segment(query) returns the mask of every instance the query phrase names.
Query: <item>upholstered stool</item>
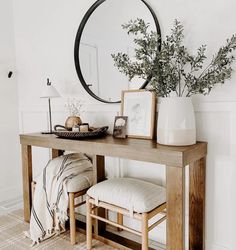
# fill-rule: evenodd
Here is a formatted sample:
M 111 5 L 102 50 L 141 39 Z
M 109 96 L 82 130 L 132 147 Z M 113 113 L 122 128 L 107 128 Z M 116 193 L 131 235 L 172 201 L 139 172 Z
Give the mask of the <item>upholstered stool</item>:
M 69 197 L 69 203 L 68 207 L 69 211 L 70 229 L 70 235 L 71 243 L 73 246 L 76 242 L 76 236 L 75 238 L 76 232 L 76 223 L 75 212 L 75 208 L 80 206 L 86 203 L 86 201 L 83 201 L 83 197 L 86 193 L 88 189 L 90 186 L 90 184 L 88 180 L 93 178 L 93 171 L 91 170 L 92 171 L 87 171 L 67 181 L 67 189 Z M 32 201 L 33 199 L 36 183 L 34 180 L 32 183 Z M 77 197 L 81 197 L 82 201 L 78 203 L 76 203 L 76 198 L 79 198 Z
M 166 193 L 165 188 L 148 182 L 132 178 L 117 178 L 115 179 L 107 180 L 99 183 L 91 187 L 87 192 L 87 196 L 86 200 L 87 204 L 87 248 L 88 250 L 92 249 L 92 220 L 93 218 L 138 235 L 142 237 L 142 250 L 148 250 L 148 232 L 158 225 L 166 219 L 165 213 L 166 205 Z M 94 212 L 99 206 L 108 210 L 140 220 L 142 224 L 142 228 L 141 232 L 122 225 L 122 224 L 111 221 L 107 218 L 103 218 L 95 214 Z M 163 217 L 149 227 L 148 225 L 148 221 L 159 213 L 164 213 Z

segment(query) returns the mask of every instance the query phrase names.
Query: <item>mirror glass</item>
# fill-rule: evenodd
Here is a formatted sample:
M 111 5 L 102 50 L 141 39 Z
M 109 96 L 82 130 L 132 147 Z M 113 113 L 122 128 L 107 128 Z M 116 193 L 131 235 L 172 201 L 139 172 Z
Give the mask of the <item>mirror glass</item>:
M 138 89 L 143 85 L 144 81 L 143 79 L 135 79 L 130 82 L 126 76 L 118 71 L 110 54 L 121 52 L 126 53 L 132 58 L 134 54 L 134 48 L 133 37 L 128 35 L 126 30 L 123 29 L 121 25 L 135 19 L 140 18 L 150 25 L 150 30 L 159 31 L 159 26 L 156 19 L 155 21 L 152 13 L 143 0 L 107 0 L 105 1 L 99 1 L 94 4 L 99 3 L 96 7 L 92 6 L 90 10 L 86 14 L 79 28 L 75 45 L 75 60 L 77 72 L 81 82 L 87 91 L 95 98 L 101 101 L 110 103 L 119 102 L 120 100 L 122 90 L 133 89 Z

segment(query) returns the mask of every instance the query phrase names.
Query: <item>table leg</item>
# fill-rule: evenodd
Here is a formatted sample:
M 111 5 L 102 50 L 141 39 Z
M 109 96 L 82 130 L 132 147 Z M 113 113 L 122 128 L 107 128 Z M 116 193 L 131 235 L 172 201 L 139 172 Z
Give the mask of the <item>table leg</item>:
M 206 159 L 205 157 L 191 164 L 190 163 L 189 178 L 190 182 L 189 195 L 189 232 L 189 250 L 200 250 L 204 249 L 204 235 L 205 205 L 205 173 Z
M 53 149 L 52 148 L 51 156 L 52 154 L 52 159 L 53 159 L 59 156 L 63 155 L 64 151 L 63 150 Z
M 179 167 L 175 167 L 167 166 L 166 171 L 166 188 L 167 196 L 166 194 L 167 204 L 167 250 L 181 250 L 185 249 L 185 243 L 184 245 L 185 237 L 185 168 Z
M 105 180 L 105 157 L 100 155 L 94 155 L 93 158 L 94 177 L 94 184 L 95 184 L 104 180 Z M 102 232 L 104 232 L 106 228 L 106 224 L 104 222 L 98 221 L 96 219 L 94 226 L 94 233 L 98 235 Z M 98 208 L 97 215 L 102 217 L 105 218 L 105 209 L 101 208 Z
M 22 165 L 23 185 L 23 190 L 24 210 L 24 220 L 27 222 L 31 221 L 30 220 L 30 214 L 32 202 L 31 199 L 31 192 L 32 172 L 32 150 L 30 145 L 23 145 L 21 146 L 22 158 Z

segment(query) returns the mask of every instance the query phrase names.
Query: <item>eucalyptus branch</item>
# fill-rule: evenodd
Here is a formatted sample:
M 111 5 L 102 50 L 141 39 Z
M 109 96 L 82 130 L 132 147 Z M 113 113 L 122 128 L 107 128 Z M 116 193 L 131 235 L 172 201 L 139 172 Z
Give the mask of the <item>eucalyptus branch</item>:
M 157 33 L 153 31 L 149 31 L 150 27 L 140 18 L 135 20 L 131 20 L 126 24 L 122 25 L 123 29 L 127 29 L 127 34 L 135 36 L 134 43 L 137 47 L 135 49 L 135 61 L 132 61 L 128 55 L 123 53 L 112 54 L 115 66 L 131 80 L 136 76 L 143 79 L 150 79 L 150 84 L 158 96 L 164 97 L 169 96 L 171 92 L 175 92 L 179 96 L 183 96 L 186 91 L 186 96 L 190 96 L 194 94 L 209 94 L 212 89 L 216 84 L 220 83 L 224 84 L 226 80 L 230 78 L 233 70 L 231 66 L 236 59 L 231 55 L 236 48 L 236 36 L 234 35 L 229 39 L 226 40 L 226 44 L 219 49 L 208 65 L 204 67 L 204 63 L 207 58 L 205 54 L 206 50 L 206 45 L 199 46 L 195 55 L 191 55 L 183 44 L 184 32 L 183 25 L 177 20 L 174 21 L 174 25 L 171 32 L 160 45 L 160 38 Z M 161 51 L 158 50 L 161 44 Z

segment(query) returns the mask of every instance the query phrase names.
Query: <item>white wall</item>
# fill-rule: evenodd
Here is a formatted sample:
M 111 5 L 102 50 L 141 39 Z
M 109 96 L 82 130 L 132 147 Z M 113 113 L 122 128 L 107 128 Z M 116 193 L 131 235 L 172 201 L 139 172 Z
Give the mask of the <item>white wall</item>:
M 45 102 L 39 99 L 41 88 L 46 81 L 46 77 L 50 77 L 52 81 L 61 93 L 68 95 L 74 94 L 87 100 L 86 110 L 83 119 L 96 125 L 109 124 L 111 128 L 114 117 L 119 109 L 119 105 L 107 105 L 99 103 L 90 97 L 81 86 L 77 77 L 74 65 L 73 56 L 74 39 L 80 22 L 84 14 L 94 1 L 90 0 L 63 0 L 59 1 L 53 0 L 49 1 L 15 0 L 14 6 L 16 54 L 20 102 L 21 124 L 21 132 L 28 132 L 41 130 L 46 128 L 47 120 L 47 107 Z M 209 152 L 207 162 L 207 176 L 206 221 L 206 250 L 232 250 L 236 248 L 236 242 L 233 232 L 233 226 L 236 222 L 235 213 L 236 205 L 235 190 L 236 186 L 235 182 L 236 172 L 235 168 L 236 156 L 236 88 L 235 75 L 226 85 L 217 87 L 209 97 L 195 97 L 194 102 L 196 114 L 198 139 L 209 141 Z M 171 1 L 149 0 L 150 4 L 154 9 L 159 19 L 163 35 L 168 33 L 175 18 L 181 20 L 185 27 L 186 43 L 191 50 L 202 44 L 208 44 L 207 54 L 211 56 L 223 42 L 235 32 L 236 17 L 234 12 L 236 7 L 236 2 L 232 0 L 223 1 L 219 0 L 175 0 Z M 155 179 L 160 183 L 164 183 L 164 167 L 156 166 L 152 164 L 133 162 L 114 159 L 110 159 L 108 169 L 109 174 L 113 176 L 121 175 L 141 177 L 151 179 Z M 66 117 L 63 99 L 53 100 L 53 117 L 54 123 L 63 123 Z M 38 174 L 47 160 L 49 150 L 39 149 L 34 151 L 34 169 Z M 164 227 L 161 227 L 159 234 L 151 233 L 151 238 L 164 241 Z M 114 165 L 116 169 L 112 171 Z
M 0 202 L 20 196 L 21 190 L 21 174 L 19 150 L 19 146 L 18 133 L 19 129 L 18 118 L 18 105 L 17 86 L 15 74 L 15 54 L 13 26 L 13 17 L 12 0 L 0 0 L 0 157 L 1 161 L 0 168 Z M 11 79 L 7 77 L 9 71 L 13 71 L 13 75 Z

